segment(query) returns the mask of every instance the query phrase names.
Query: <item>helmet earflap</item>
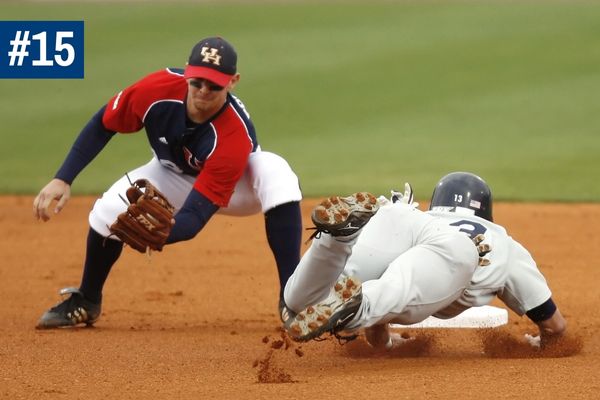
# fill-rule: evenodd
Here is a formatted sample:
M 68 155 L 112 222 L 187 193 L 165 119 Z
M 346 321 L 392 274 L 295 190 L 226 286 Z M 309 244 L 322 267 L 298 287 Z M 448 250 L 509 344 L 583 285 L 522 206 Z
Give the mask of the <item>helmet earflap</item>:
M 484 180 L 477 175 L 467 172 L 453 172 L 441 178 L 434 189 L 431 200 L 429 210 L 443 210 L 453 212 L 460 210 L 468 211 L 477 216 L 493 222 L 492 209 L 492 196 L 490 188 Z

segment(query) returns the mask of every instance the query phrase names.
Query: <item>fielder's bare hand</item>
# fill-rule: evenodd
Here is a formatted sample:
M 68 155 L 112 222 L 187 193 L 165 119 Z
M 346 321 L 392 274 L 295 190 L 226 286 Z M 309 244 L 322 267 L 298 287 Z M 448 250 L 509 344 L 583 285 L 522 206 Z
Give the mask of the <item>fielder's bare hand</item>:
M 70 198 L 71 193 L 69 184 L 59 179 L 52 179 L 38 194 L 33 203 L 33 216 L 38 220 L 48 221 L 51 218 L 51 214 L 48 209 L 53 201 L 56 200 L 57 202 L 52 213 L 57 214 L 63 209 Z

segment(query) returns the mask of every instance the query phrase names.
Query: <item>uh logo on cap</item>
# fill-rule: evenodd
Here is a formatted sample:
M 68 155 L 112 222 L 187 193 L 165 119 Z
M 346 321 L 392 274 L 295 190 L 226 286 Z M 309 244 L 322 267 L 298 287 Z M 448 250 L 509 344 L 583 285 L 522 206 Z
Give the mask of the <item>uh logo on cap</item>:
M 203 56 L 202 62 L 216 64 L 214 65 L 220 66 L 221 59 L 221 55 L 219 55 L 218 50 L 217 48 L 202 47 L 201 51 L 201 55 Z

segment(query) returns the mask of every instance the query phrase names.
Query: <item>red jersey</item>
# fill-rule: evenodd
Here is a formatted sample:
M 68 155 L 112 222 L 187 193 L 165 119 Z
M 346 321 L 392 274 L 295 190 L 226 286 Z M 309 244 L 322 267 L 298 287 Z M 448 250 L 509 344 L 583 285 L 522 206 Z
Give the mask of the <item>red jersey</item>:
M 236 184 L 243 174 L 248 161 L 249 154 L 257 149 L 258 145 L 254 127 L 241 101 L 231 94 L 227 95 L 226 103 L 216 115 L 204 123 L 196 124 L 188 120 L 186 109 L 187 83 L 183 76 L 183 69 L 165 69 L 149 75 L 118 93 L 108 103 L 102 119 L 103 124 L 106 129 L 122 133 L 136 132 L 144 128 L 153 151 L 162 164 L 179 172 L 196 176 L 194 188 L 220 207 L 227 206 Z

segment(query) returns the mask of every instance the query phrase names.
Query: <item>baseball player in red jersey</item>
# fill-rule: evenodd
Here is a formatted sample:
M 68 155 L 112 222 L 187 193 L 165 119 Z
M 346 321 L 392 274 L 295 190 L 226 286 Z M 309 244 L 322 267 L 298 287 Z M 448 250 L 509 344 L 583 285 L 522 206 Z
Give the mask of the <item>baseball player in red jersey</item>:
M 55 214 L 63 209 L 70 197 L 70 186 L 76 177 L 104 147 L 116 133 L 134 133 L 144 128 L 154 156 L 148 163 L 131 171 L 113 184 L 96 202 L 89 216 L 90 227 L 80 288 L 64 288 L 61 293 L 70 296 L 43 314 L 38 323 L 37 328 L 51 328 L 93 323 L 100 317 L 103 286 L 113 265 L 121 254 L 123 243 L 110 234 L 109 227 L 127 207 L 122 198 L 131 181 L 147 179 L 166 196 L 176 209 L 174 225 L 167 240 L 167 244 L 193 238 L 216 213 L 241 216 L 264 212 L 267 238 L 278 268 L 281 291 L 299 261 L 302 225 L 299 201 L 302 197 L 297 176 L 283 158 L 273 153 L 261 151 L 253 124 L 244 104 L 231 93 L 240 78 L 237 68 L 237 55 L 230 43 L 219 37 L 208 37 L 194 46 L 185 69 L 168 68 L 151 74 L 119 92 L 93 116 L 76 140 L 60 169 L 34 200 L 33 211 L 36 218 L 47 221 L 52 214 L 48 209 L 56 199 Z
M 360 192 L 346 198 L 332 197 L 315 208 L 311 218 L 321 233 L 315 239 L 286 285 L 285 298 L 288 309 L 286 327 L 292 336 L 301 341 L 315 338 L 327 332 L 354 331 L 365 329 L 367 341 L 375 347 L 390 348 L 404 340 L 388 332 L 388 322 L 408 325 L 420 322 L 430 316 L 445 319 L 454 317 L 471 307 L 488 305 L 496 296 L 518 315 L 527 315 L 539 328 L 539 336 L 526 335 L 531 345 L 541 346 L 564 333 L 566 322 L 552 299 L 549 287 L 528 251 L 506 233 L 505 228 L 493 223 L 491 190 L 482 179 L 470 173 L 456 172 L 442 178 L 434 190 L 429 212 L 419 211 L 412 202 L 412 190 L 408 184 L 405 196 L 397 196 L 395 202 Z

